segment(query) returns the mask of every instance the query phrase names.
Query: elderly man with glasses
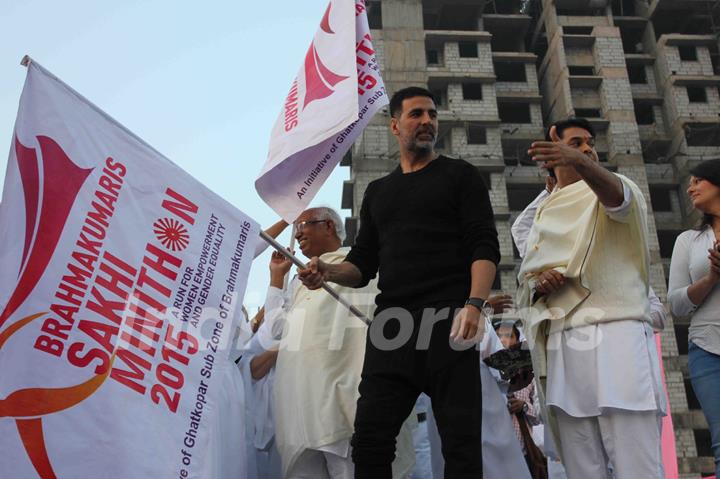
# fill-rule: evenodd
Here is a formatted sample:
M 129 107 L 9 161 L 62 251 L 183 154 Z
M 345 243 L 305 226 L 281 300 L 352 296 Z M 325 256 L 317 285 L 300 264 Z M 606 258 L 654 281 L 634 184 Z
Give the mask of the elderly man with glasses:
M 286 478 L 353 478 L 350 440 L 352 433 L 365 347 L 366 326 L 323 290 L 309 290 L 294 278 L 283 292 L 284 279 L 291 267 L 291 262 L 276 251 L 270 263 L 271 280 L 265 304 L 266 318 L 258 333 L 282 340 L 275 364 L 274 409 L 276 442 L 282 463 L 282 475 Z M 342 262 L 349 250 L 340 246 L 345 236 L 342 220 L 334 210 L 322 207 L 305 210 L 295 222 L 295 237 L 302 252 L 308 258 L 317 256 L 329 264 Z M 373 282 L 363 289 L 337 288 L 341 294 L 370 318 L 377 289 Z M 397 477 L 403 477 L 411 470 L 414 459 L 410 430 L 407 426 L 399 437 L 400 453 L 393 466 Z

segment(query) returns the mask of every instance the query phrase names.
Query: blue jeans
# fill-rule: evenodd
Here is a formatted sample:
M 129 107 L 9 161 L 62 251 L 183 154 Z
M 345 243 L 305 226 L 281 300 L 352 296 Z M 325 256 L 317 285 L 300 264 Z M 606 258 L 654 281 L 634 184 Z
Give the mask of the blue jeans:
M 688 353 L 689 363 L 689 370 L 693 389 L 708 423 L 710 431 L 716 471 L 716 476 L 720 479 L 720 356 L 709 352 L 701 348 L 690 341 Z

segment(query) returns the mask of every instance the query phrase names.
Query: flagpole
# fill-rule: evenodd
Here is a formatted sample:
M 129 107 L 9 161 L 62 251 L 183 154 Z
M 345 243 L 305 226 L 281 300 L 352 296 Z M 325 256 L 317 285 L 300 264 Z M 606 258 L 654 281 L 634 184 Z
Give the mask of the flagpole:
M 294 251 L 295 241 L 296 229 L 296 225 L 293 221 L 292 225 L 290 243 L 288 247 L 289 252 L 290 251 Z M 289 276 L 290 275 L 286 275 L 284 281 L 283 286 L 283 290 L 286 291 L 288 286 Z
M 363 321 L 366 325 L 370 326 L 370 320 L 360 311 L 353 305 L 348 302 L 343 298 L 331 287 L 323 280 L 321 287 L 329 294 L 342 305 L 349 309 L 351 313 Z M 298 258 L 265 232 L 261 230 L 260 235 L 263 239 L 279 252 L 291 260 L 297 267 L 305 268 L 305 264 Z

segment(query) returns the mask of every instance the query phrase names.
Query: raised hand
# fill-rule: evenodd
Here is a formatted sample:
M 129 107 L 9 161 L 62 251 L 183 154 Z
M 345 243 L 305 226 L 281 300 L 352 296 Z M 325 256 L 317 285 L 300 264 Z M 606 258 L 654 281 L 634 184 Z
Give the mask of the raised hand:
M 708 257 L 710 261 L 710 270 L 709 275 L 710 279 L 716 283 L 720 282 L 720 241 L 715 241 L 712 248 L 708 250 Z
M 592 148 L 587 149 L 587 153 L 580 150 L 581 145 L 569 144 L 564 143 L 557 134 L 555 125 L 550 130 L 550 136 L 552 141 L 539 141 L 533 142 L 528 152 L 534 162 L 538 162 L 542 168 L 549 169 L 553 169 L 557 167 L 574 167 L 583 162 L 587 161 L 588 157 L 592 156 L 594 160 L 597 160 L 596 154 Z
M 292 261 L 280 252 L 274 251 L 272 254 L 269 266 L 271 278 L 271 285 L 275 287 L 282 288 L 286 274 L 288 273 L 292 265 Z
M 283 254 L 277 251 L 274 251 L 271 256 L 270 266 L 269 264 L 271 274 L 275 273 L 283 276 L 288 273 L 292 265 L 292 261 L 287 257 Z

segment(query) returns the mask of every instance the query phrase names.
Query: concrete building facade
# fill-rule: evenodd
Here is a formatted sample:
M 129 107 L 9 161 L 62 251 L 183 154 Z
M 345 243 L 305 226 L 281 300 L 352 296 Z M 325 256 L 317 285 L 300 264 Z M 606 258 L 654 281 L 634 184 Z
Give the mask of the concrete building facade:
M 667 294 L 667 274 L 675 236 L 699 220 L 687 198 L 688 168 L 707 158 L 720 158 L 720 115 L 718 33 L 720 26 L 720 1 L 690 0 L 366 0 L 373 38 L 388 93 L 410 85 L 427 86 L 438 99 L 440 126 L 437 149 L 447 155 L 462 158 L 477 166 L 490 188 L 503 259 L 493 288 L 513 295 L 519 261 L 509 230 L 515 216 L 544 188 L 544 175 L 524 153 L 532 141 L 543 137 L 546 124 L 572 115 L 589 118 L 598 132 L 596 146 L 604 165 L 635 180 L 645 194 L 649 212 L 652 287 L 664 302 Z M 689 383 L 687 365 L 688 318 L 672 318 L 661 336 L 666 379 L 675 428 L 681 478 L 698 478 L 713 471 L 708 428 Z M 393 170 L 398 164 L 398 148 L 388 129 L 388 111 L 376 116 L 341 164 L 350 168 L 350 178 L 343 187 L 342 207 L 353 211 L 346 224 L 351 240 L 358 227 L 358 213 L 367 183 Z

